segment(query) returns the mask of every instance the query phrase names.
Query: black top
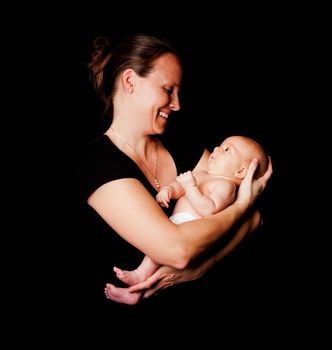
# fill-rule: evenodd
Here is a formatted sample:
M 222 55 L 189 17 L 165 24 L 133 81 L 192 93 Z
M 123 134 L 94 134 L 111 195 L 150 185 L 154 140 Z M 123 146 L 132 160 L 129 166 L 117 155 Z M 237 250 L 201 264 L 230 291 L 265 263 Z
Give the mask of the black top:
M 123 317 L 124 310 L 130 310 L 130 314 L 138 309 L 149 307 L 149 303 L 155 305 L 160 300 L 167 297 L 152 297 L 142 301 L 138 305 L 132 306 L 116 303 L 105 298 L 104 293 L 104 287 L 107 282 L 120 286 L 125 286 L 116 277 L 113 271 L 113 265 L 128 270 L 136 268 L 144 257 L 142 253 L 123 239 L 86 203 L 87 199 L 97 188 L 110 181 L 123 178 L 134 178 L 139 180 L 154 198 L 157 192 L 147 180 L 136 164 L 113 144 L 107 136 L 103 135 L 91 141 L 80 154 L 75 166 L 75 188 L 78 205 L 77 219 L 79 227 L 77 239 L 86 243 L 81 250 L 81 256 L 82 262 L 79 266 L 83 280 L 81 288 L 95 295 L 99 312 L 103 311 L 107 314 L 118 309 Z M 163 134 L 162 142 L 169 151 L 175 162 L 178 174 L 194 168 L 203 153 L 204 147 L 196 142 L 188 142 L 180 144 L 177 139 L 168 140 Z M 174 204 L 164 211 L 169 216 L 173 208 Z M 91 279 L 96 281 L 94 291 L 88 289 L 93 283 Z M 167 296 L 170 287 L 161 293 Z M 88 298 L 93 297 L 88 292 Z

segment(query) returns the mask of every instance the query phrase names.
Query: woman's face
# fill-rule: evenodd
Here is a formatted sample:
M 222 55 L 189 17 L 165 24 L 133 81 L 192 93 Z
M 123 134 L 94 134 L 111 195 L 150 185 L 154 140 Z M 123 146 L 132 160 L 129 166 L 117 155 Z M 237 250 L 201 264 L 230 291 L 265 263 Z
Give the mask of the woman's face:
M 148 123 L 150 123 L 150 128 L 153 134 L 159 134 L 163 133 L 168 119 L 172 111 L 176 111 L 180 109 L 180 104 L 178 95 L 180 87 L 182 75 L 182 69 L 176 56 L 168 53 L 160 57 L 155 61 L 154 66 L 149 75 L 145 77 L 137 77 L 135 89 L 135 97 L 139 108 L 145 121 L 147 115 L 149 116 Z

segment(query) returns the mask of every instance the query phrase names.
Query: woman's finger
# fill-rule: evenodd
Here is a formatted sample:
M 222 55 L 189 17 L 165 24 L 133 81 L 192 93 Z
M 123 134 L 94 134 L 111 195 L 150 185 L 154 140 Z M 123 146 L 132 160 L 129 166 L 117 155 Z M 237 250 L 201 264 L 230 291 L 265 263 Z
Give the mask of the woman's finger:
M 246 176 L 247 177 L 251 180 L 257 168 L 258 164 L 258 160 L 259 159 L 253 158 L 250 163 L 248 169 Z
M 144 299 L 148 298 L 157 292 L 161 287 L 157 286 L 156 287 L 148 289 L 143 295 L 142 298 Z
M 267 181 L 269 179 L 273 172 L 272 161 L 270 156 L 267 158 L 269 159 L 268 168 L 264 175 L 263 174 L 263 178 Z
M 146 289 L 148 289 L 159 281 L 161 277 L 160 277 L 158 273 L 154 273 L 153 275 L 146 279 L 146 280 L 134 285 L 130 287 L 129 286 L 129 291 L 132 292 L 140 291 Z

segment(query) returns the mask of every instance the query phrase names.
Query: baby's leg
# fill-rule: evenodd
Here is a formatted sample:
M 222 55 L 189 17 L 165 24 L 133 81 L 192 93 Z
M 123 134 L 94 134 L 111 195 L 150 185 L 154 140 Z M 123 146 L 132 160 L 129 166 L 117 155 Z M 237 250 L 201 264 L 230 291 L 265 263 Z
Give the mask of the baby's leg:
M 106 284 L 104 291 L 106 298 L 112 300 L 116 302 L 121 303 L 132 305 L 136 304 L 141 298 L 143 294 L 144 293 L 140 291 L 138 292 L 129 292 L 128 289 L 130 288 L 123 288 L 115 287 L 114 285 L 110 284 Z
M 130 271 L 119 269 L 118 267 L 114 267 L 114 271 L 119 279 L 123 282 L 129 285 L 133 285 L 143 281 L 147 279 L 149 277 L 158 269 L 159 265 L 157 264 L 151 259 L 147 256 L 145 256 L 138 268 L 134 270 Z

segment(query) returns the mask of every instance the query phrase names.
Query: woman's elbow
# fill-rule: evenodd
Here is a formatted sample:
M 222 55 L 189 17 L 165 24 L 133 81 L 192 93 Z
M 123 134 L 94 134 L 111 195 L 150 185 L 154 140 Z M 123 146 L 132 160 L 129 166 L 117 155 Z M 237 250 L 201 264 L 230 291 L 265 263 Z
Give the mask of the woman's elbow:
M 185 269 L 188 265 L 189 261 L 182 259 L 184 260 L 179 260 L 175 261 L 172 267 L 178 269 L 176 270 L 181 270 Z
M 186 268 L 190 262 L 191 261 L 190 256 L 188 253 L 188 250 L 183 247 L 179 246 L 177 248 L 173 248 L 169 255 L 165 264 L 174 268 L 181 270 Z

